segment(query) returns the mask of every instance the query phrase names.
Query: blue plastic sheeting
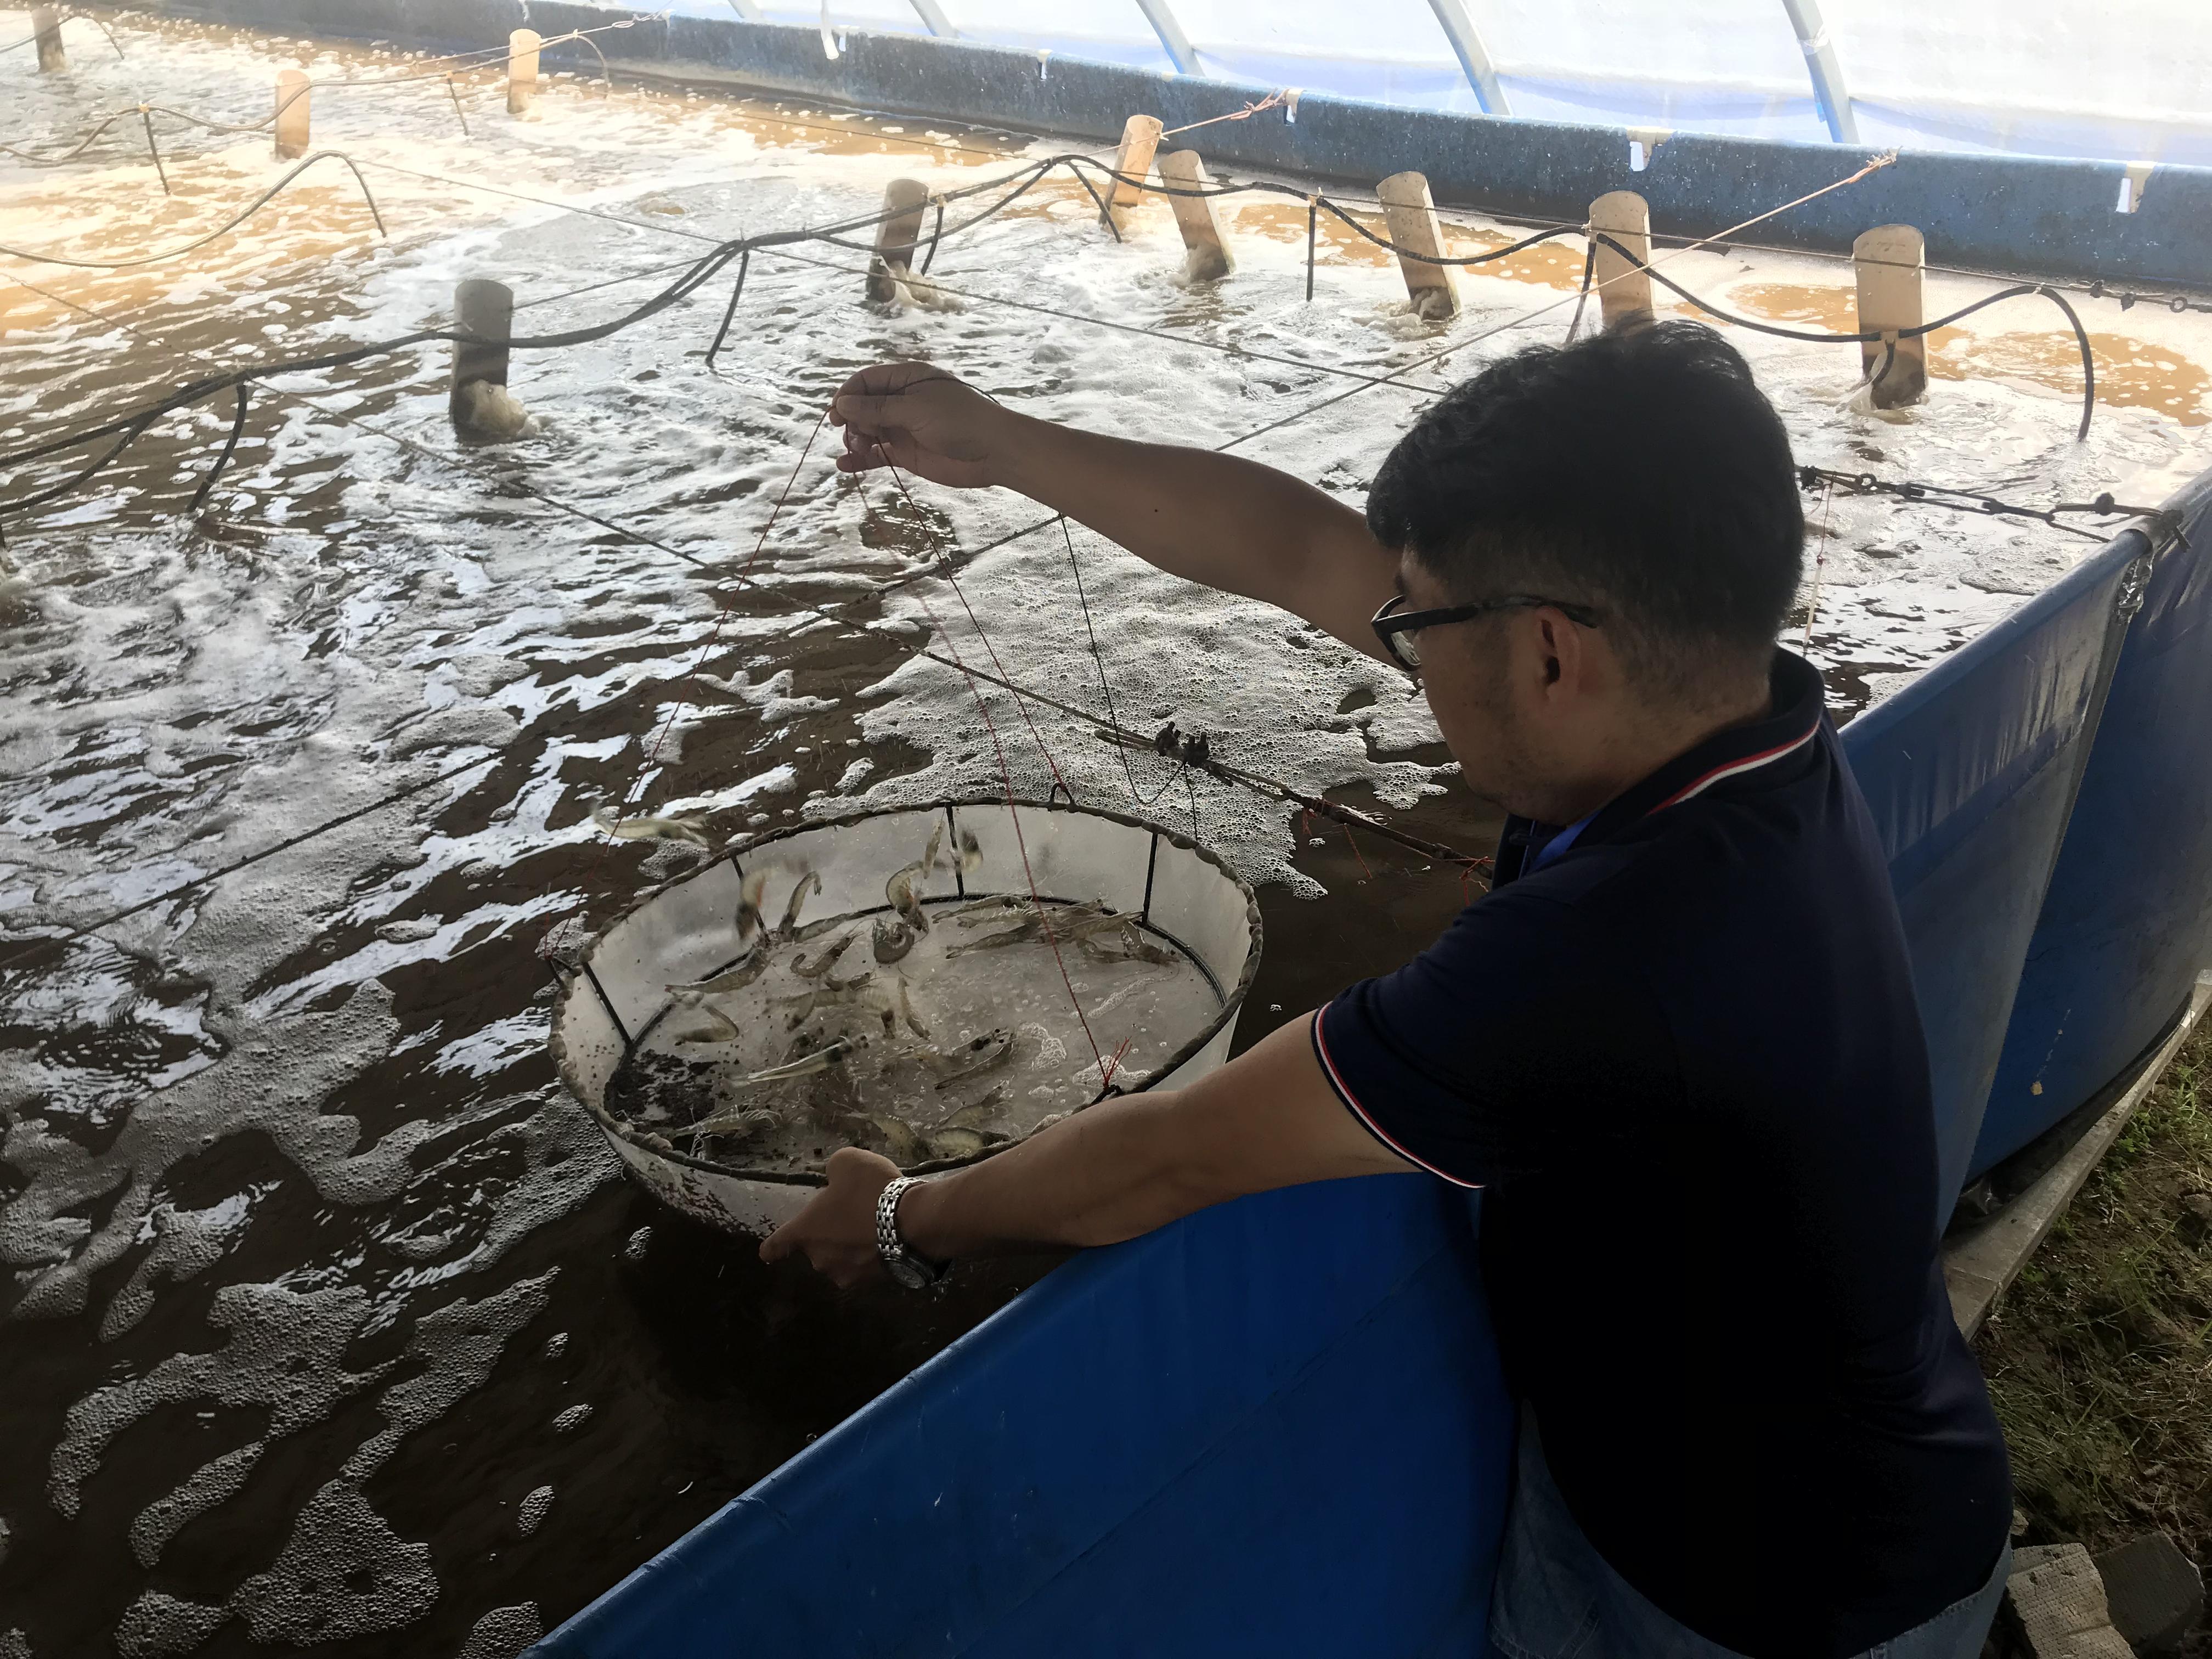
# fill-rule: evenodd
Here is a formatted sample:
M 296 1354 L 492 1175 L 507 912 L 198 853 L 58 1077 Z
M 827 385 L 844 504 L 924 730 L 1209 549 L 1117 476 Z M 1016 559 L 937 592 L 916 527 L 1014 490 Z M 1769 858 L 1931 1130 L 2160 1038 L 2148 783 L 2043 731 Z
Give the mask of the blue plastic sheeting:
M 2170 1025 L 2212 953 L 2212 764 L 2203 734 L 2212 711 L 2212 473 L 2205 474 L 2166 505 L 2183 515 L 2183 541 L 2161 551 L 2118 659 L 2103 720 L 2026 966 L 1971 1172 L 1979 1174 L 2121 1078 Z
M 532 1650 L 562 1659 L 809 1659 L 956 1654 L 1018 1659 L 1248 1653 L 1466 1656 L 1480 1652 L 1515 1430 L 1474 1261 L 1474 1206 L 1427 1176 L 1389 1176 L 1285 1189 L 1206 1211 L 1145 1238 L 1074 1259 L 641 1569 Z
M 2130 532 L 1999 624 L 1851 723 L 1842 737 L 1882 837 L 1911 953 L 1915 988 L 1930 1049 L 1945 1213 L 1965 1179 L 2027 952 L 2093 737 L 2109 664 L 2124 624 L 2117 601 L 2129 569 L 2148 544 Z

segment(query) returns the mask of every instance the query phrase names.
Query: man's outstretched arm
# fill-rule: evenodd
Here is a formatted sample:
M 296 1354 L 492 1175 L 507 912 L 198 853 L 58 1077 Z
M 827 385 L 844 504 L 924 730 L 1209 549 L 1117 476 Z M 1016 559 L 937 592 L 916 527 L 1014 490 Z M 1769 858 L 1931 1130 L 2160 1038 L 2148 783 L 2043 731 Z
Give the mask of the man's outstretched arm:
M 842 470 L 861 472 L 886 464 L 954 487 L 1004 486 L 1066 514 L 1162 568 L 1194 581 L 1273 604 L 1305 618 L 1364 653 L 1380 654 L 1369 620 L 1393 592 L 1397 556 L 1375 543 L 1361 514 L 1310 484 L 1255 462 L 1206 450 L 1109 437 L 1020 415 L 928 364 L 902 363 L 866 369 L 846 383 L 833 403 L 831 418 L 846 431 Z
M 1356 1121 L 1329 1086 L 1312 1051 L 1310 1016 L 1281 1027 L 1236 1060 L 1184 1090 L 1140 1094 L 1101 1103 L 981 1163 L 909 1188 L 900 1208 L 900 1228 L 909 1247 L 928 1259 L 946 1261 L 1042 1244 L 1092 1246 L 1120 1242 L 1233 1196 L 1315 1181 L 1413 1170 Z M 827 1184 L 802 1212 L 763 1243 L 761 1256 L 770 1262 L 799 1252 L 839 1284 L 858 1283 L 882 1271 L 875 1242 L 873 1206 L 897 1168 L 878 1155 L 847 1147 L 830 1158 Z

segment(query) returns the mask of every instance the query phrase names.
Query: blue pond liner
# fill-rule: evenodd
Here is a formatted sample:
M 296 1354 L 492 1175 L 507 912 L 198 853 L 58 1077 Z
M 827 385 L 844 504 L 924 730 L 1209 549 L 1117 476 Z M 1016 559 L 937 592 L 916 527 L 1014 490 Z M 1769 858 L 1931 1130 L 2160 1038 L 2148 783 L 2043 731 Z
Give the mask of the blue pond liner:
M 2212 474 L 2208 472 L 2166 504 L 2182 516 L 2183 540 L 2161 552 L 2120 650 L 2101 726 L 2027 957 L 1970 1171 L 1978 1175 L 2106 1089 L 2162 1036 L 2187 1000 L 2196 976 L 2212 957 L 2212 760 L 2203 732 L 2212 712 Z
M 1915 989 L 1929 1042 L 1945 1212 L 1965 1180 L 2029 944 L 2096 730 L 2112 665 L 2127 625 L 2123 594 L 2150 550 L 2142 533 L 2130 530 L 1984 635 L 1851 722 L 1843 732 L 1844 744 L 1882 837 L 1911 956 Z
M 1488 1325 L 1474 1254 L 1476 1202 L 1428 1176 L 1410 1174 L 1297 1187 L 1207 1210 L 1150 1236 L 1071 1261 L 644 1566 L 532 1650 L 563 1659 L 974 1656 L 1373 1653 L 1467 1656 L 1480 1651 L 1513 1443 L 1514 1418 Z

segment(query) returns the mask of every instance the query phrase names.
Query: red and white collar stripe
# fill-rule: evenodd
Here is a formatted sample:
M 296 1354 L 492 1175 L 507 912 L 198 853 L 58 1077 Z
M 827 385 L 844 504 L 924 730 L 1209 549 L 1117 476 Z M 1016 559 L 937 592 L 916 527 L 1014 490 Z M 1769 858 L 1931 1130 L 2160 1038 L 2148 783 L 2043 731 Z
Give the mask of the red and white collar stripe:
M 1311 1025 L 1313 1048 L 1328 1082 L 1340 1100 L 1376 1139 L 1405 1160 L 1462 1188 L 1479 1188 L 1483 1183 L 1466 1180 L 1426 1161 L 1389 1134 L 1360 1103 L 1341 1075 L 1329 1053 L 1323 1029 L 1326 1007 L 1316 1012 Z
M 1652 813 L 1694 797 L 1717 784 L 1779 760 L 1811 743 L 1818 734 L 1819 724 L 1818 717 L 1800 738 L 1739 760 L 1714 768 L 1650 809 Z

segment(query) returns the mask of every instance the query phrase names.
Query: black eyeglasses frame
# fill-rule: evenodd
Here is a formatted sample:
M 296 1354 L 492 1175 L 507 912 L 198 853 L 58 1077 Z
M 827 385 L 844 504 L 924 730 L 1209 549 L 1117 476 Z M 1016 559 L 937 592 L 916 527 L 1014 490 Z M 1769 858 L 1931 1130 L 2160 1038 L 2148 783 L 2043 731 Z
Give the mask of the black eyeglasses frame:
M 1401 611 L 1395 609 L 1407 603 L 1404 594 L 1395 594 L 1377 611 L 1370 623 L 1388 656 L 1402 669 L 1417 676 L 1420 669 L 1419 653 L 1407 635 L 1426 628 L 1445 625 L 1509 610 L 1554 608 L 1577 625 L 1595 629 L 1601 626 L 1599 613 L 1588 605 L 1534 595 L 1510 594 L 1486 601 L 1417 611 Z

